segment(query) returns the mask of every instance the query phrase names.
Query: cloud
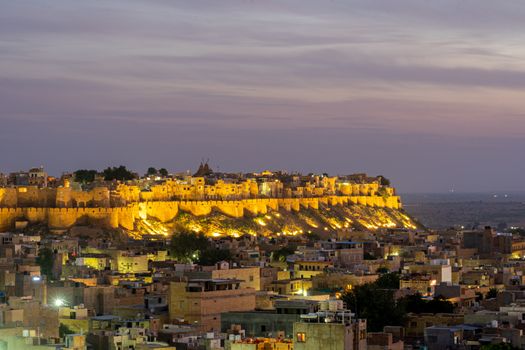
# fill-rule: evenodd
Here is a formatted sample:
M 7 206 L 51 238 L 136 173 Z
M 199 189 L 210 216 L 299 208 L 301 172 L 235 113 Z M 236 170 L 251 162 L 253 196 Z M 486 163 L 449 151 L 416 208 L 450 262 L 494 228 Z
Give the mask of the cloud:
M 486 163 L 513 168 L 505 158 L 520 151 L 525 125 L 522 96 L 525 85 L 525 72 L 522 25 L 525 7 L 522 1 L 446 0 L 435 2 L 415 0 L 339 1 L 282 0 L 252 1 L 237 0 L 211 1 L 134 0 L 77 2 L 44 0 L 37 2 L 3 2 L 0 17 L 0 143 L 3 149 L 19 144 L 16 155 L 6 155 L 7 169 L 47 163 L 54 169 L 94 166 L 123 161 L 139 168 L 154 163 L 180 169 L 192 165 L 193 160 L 209 155 L 225 169 L 268 167 L 338 172 L 365 171 L 389 173 L 404 187 L 443 189 L 450 183 L 469 186 L 475 173 L 479 178 L 477 185 L 497 187 L 498 183 L 520 184 L 516 170 L 497 174 L 486 171 Z M 461 172 L 463 180 L 454 177 Z

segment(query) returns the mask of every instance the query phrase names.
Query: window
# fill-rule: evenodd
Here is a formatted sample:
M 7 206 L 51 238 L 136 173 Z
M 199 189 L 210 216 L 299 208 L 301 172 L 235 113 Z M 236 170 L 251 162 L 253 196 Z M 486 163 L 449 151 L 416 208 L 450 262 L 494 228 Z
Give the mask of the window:
M 302 332 L 298 332 L 296 336 L 297 343 L 298 342 L 306 342 L 306 333 Z

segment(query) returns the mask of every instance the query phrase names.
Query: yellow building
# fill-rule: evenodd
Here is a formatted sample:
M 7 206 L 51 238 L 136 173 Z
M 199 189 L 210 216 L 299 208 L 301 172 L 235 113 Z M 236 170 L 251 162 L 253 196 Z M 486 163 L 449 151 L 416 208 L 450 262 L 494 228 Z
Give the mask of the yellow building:
M 400 280 L 400 289 L 408 289 L 419 292 L 422 296 L 432 296 L 437 282 L 431 275 L 425 274 L 412 274 L 407 276 L 403 276 Z
M 211 279 L 235 279 L 240 280 L 240 288 L 251 288 L 257 291 L 261 290 L 260 267 L 244 267 L 246 268 L 222 269 L 213 270 L 211 274 Z
M 78 266 L 85 266 L 90 267 L 97 270 L 105 270 L 109 265 L 109 256 L 102 254 L 84 254 L 76 258 L 75 263 Z
M 332 262 L 328 261 L 317 261 L 299 260 L 294 262 L 293 269 L 293 275 L 297 278 L 302 278 L 309 279 L 313 277 L 323 273 L 326 268 L 333 267 Z
M 299 279 L 295 279 L 277 280 L 272 282 L 267 286 L 268 290 L 284 295 L 300 295 L 304 296 L 308 295 L 308 291 L 311 289 L 313 284 L 311 279 L 303 279 L 297 278 Z
M 114 255 L 112 262 L 112 269 L 124 274 L 127 273 L 148 273 L 148 255 L 130 255 L 125 252 L 121 251 L 117 251 Z
M 283 340 L 271 338 L 259 338 L 253 339 L 249 338 L 239 341 L 235 341 L 228 344 L 227 347 L 231 350 L 293 350 L 293 345 L 292 341 L 288 340 Z

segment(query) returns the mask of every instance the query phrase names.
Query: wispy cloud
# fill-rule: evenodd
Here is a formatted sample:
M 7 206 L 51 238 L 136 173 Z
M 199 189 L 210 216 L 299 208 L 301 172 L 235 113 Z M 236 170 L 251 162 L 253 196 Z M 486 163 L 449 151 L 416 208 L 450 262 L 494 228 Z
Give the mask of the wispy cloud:
M 83 162 L 94 164 L 123 159 L 144 167 L 152 156 L 160 163 L 174 157 L 173 148 L 185 151 L 175 157 L 184 165 L 209 150 L 226 165 L 234 168 L 255 167 L 253 154 L 269 167 L 286 165 L 291 160 L 294 168 L 315 168 L 314 160 L 330 153 L 334 159 L 319 163 L 330 171 L 345 172 L 338 159 L 344 159 L 348 171 L 368 170 L 392 173 L 419 188 L 445 186 L 448 180 L 435 176 L 436 166 L 456 166 L 466 156 L 481 163 L 469 165 L 481 175 L 487 162 L 502 164 L 501 156 L 518 152 L 525 132 L 525 111 L 521 100 L 525 89 L 525 58 L 523 22 L 525 5 L 522 1 L 497 2 L 486 0 L 423 2 L 418 0 L 338 1 L 283 0 L 255 1 L 230 0 L 216 1 L 133 0 L 74 2 L 61 0 L 30 2 L 0 0 L 0 148 L 9 148 L 20 135 L 43 146 L 28 161 L 40 163 L 55 159 L 58 151 L 74 166 Z M 469 148 L 461 139 L 475 140 L 480 137 L 504 144 L 496 153 L 481 147 L 453 153 L 450 148 Z M 418 183 L 420 175 L 399 176 L 412 166 L 416 156 L 424 174 L 437 185 Z M 20 168 L 20 153 L 5 155 L 8 168 Z M 88 154 L 76 143 L 94 146 L 98 156 Z M 444 140 L 450 144 L 445 152 L 439 141 L 420 147 L 427 140 Z M 521 182 L 517 175 L 505 181 Z M 487 182 L 497 183 L 500 179 L 485 178 Z M 31 149 L 22 147 L 21 152 L 26 155 Z M 250 144 L 239 151 L 238 144 Z

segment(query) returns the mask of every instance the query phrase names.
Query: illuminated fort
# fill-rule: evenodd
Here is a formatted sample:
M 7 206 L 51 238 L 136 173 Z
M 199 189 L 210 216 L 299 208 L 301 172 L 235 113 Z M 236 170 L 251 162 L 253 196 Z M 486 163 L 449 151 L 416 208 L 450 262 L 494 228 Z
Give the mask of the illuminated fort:
M 155 233 L 167 234 L 174 225 L 183 224 L 195 231 L 202 231 L 213 236 L 228 235 L 254 234 L 269 229 L 271 220 L 279 221 L 281 217 L 298 217 L 302 223 L 288 221 L 276 226 L 271 233 L 293 234 L 302 233 L 308 229 L 335 229 L 357 225 L 370 229 L 385 227 L 398 227 L 415 228 L 413 221 L 401 211 L 401 199 L 382 177 L 369 177 L 363 174 L 335 177 L 319 175 L 292 175 L 268 172 L 230 177 L 209 177 L 204 170 L 204 176 L 190 176 L 134 180 L 126 182 L 95 182 L 86 189 L 65 176 L 56 187 L 22 186 L 8 186 L 0 188 L 0 230 L 12 229 L 20 222 L 46 224 L 51 230 L 60 231 L 76 226 L 87 225 L 109 229 L 123 229 L 130 232 Z M 211 217 L 219 217 L 223 225 L 210 221 Z M 328 215 L 330 211 L 339 215 Z M 237 226 L 236 221 L 244 223 Z

